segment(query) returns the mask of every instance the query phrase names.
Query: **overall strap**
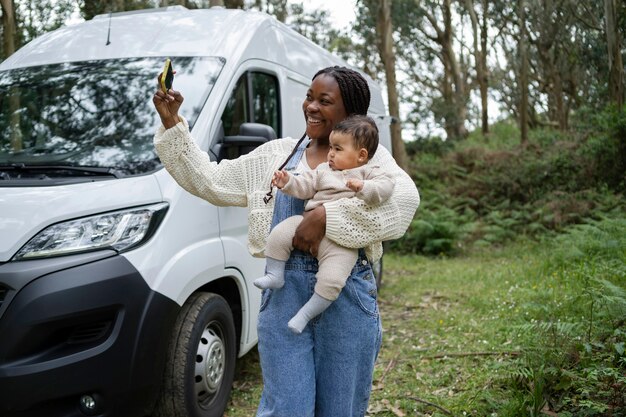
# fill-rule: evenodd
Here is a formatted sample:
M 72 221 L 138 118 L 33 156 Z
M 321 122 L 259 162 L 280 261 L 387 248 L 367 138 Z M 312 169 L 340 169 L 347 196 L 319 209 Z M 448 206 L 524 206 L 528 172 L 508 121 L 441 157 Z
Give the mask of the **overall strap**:
M 304 153 L 310 142 L 310 138 L 306 137 L 297 147 L 295 152 L 291 156 L 284 167 L 288 171 L 295 170 L 298 166 Z
M 305 204 L 305 201 L 285 194 L 280 190 L 276 188 L 275 195 L 275 201 L 270 230 L 271 230 L 279 223 L 289 217 L 303 213 Z M 303 137 L 299 143 L 295 146 L 290 155 L 279 168 L 291 171 L 296 170 L 302 158 L 305 154 L 305 151 L 310 140 Z M 265 198 L 271 197 L 271 191 Z M 291 175 L 297 175 L 293 171 Z
M 287 158 L 280 166 L 277 170 L 279 171 L 283 169 L 293 170 L 297 167 L 300 160 L 310 141 L 305 132 L 299 140 Z M 263 199 L 264 203 L 268 204 L 274 196 L 272 194 L 273 188 L 270 184 L 270 190 Z

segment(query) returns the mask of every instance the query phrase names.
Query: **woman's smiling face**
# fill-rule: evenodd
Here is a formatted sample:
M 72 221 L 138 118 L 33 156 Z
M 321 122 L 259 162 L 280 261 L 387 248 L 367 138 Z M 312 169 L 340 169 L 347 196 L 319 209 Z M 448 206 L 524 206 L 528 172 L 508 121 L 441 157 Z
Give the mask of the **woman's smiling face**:
M 336 124 L 345 119 L 347 115 L 339 87 L 336 81 L 332 76 L 321 74 L 313 80 L 308 90 L 303 104 L 303 108 L 306 124 L 306 132 L 309 137 L 313 139 L 328 139 L 332 130 Z

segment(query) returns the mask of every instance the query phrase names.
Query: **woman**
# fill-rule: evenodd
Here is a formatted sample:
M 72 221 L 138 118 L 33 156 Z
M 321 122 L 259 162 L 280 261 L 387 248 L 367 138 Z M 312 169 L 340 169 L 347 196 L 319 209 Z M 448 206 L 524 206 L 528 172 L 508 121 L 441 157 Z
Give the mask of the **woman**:
M 258 324 L 259 350 L 264 386 L 257 417 L 331 417 L 364 416 L 369 398 L 375 360 L 381 343 L 382 330 L 376 299 L 376 287 L 369 261 L 376 261 L 382 254 L 382 241 L 403 236 L 419 204 L 419 195 L 412 180 L 397 165 L 387 150 L 380 146 L 371 162 L 381 166 L 397 182 L 392 196 L 387 202 L 376 207 L 366 207 L 361 200 L 354 198 L 330 202 L 306 213 L 293 241 L 295 249 L 285 267 L 285 286 L 279 290 L 264 290 Z M 273 199 L 266 195 L 274 172 L 281 167 L 296 172 L 315 168 L 326 159 L 329 149 L 329 134 L 336 124 L 352 114 L 366 115 L 371 95 L 366 81 L 358 72 L 342 67 L 330 67 L 321 70 L 314 76 L 303 103 L 306 133 L 298 143 L 290 138 L 271 141 L 236 159 L 214 163 L 194 144 L 184 119 L 177 115 L 184 98 L 177 92 L 156 92 L 153 101 L 163 124 L 155 136 L 155 147 L 165 167 L 184 189 L 216 205 L 248 206 L 249 215 L 248 245 L 253 256 L 262 256 L 269 229 L 291 215 L 303 214 L 304 202 L 277 191 Z M 287 322 L 312 295 L 318 262 L 314 257 L 323 235 L 345 247 L 363 248 L 344 289 L 330 308 L 309 323 L 301 335 L 289 331 Z

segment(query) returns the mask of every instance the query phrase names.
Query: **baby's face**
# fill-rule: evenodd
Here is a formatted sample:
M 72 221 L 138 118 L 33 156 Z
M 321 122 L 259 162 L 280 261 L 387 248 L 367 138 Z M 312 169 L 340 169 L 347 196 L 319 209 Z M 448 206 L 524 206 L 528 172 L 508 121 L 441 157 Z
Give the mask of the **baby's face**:
M 356 168 L 366 163 L 367 159 L 363 157 L 361 150 L 356 148 L 353 137 L 349 134 L 332 131 L 329 140 L 330 146 L 327 158 L 330 168 L 334 170 L 342 170 Z

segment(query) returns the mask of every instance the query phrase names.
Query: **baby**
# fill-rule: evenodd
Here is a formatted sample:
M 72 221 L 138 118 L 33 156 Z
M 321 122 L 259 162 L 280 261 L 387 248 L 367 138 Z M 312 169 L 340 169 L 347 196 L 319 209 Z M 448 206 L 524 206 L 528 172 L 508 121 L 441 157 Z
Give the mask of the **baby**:
M 351 116 L 338 124 L 329 135 L 330 147 L 326 163 L 320 164 L 316 169 L 303 172 L 299 175 L 292 175 L 284 170 L 275 172 L 272 183 L 285 193 L 304 200 L 309 199 L 305 207 L 305 211 L 311 210 L 325 203 L 336 199 L 355 197 L 362 199 L 367 205 L 376 205 L 385 201 L 391 196 L 395 182 L 381 170 L 379 166 L 368 164 L 378 146 L 378 130 L 374 120 L 367 116 Z M 358 250 L 340 246 L 324 237 L 320 243 L 317 257 L 319 264 L 313 296 L 309 300 L 287 324 L 294 333 L 301 333 L 309 321 L 326 310 L 339 295 L 358 258 Z M 296 229 L 302 220 L 302 216 L 298 215 L 288 218 L 276 225 L 269 235 L 265 252 L 266 258 L 266 275 L 255 280 L 254 285 L 262 289 L 281 288 L 284 284 L 284 273 L 285 265 L 293 249 L 292 240 Z

